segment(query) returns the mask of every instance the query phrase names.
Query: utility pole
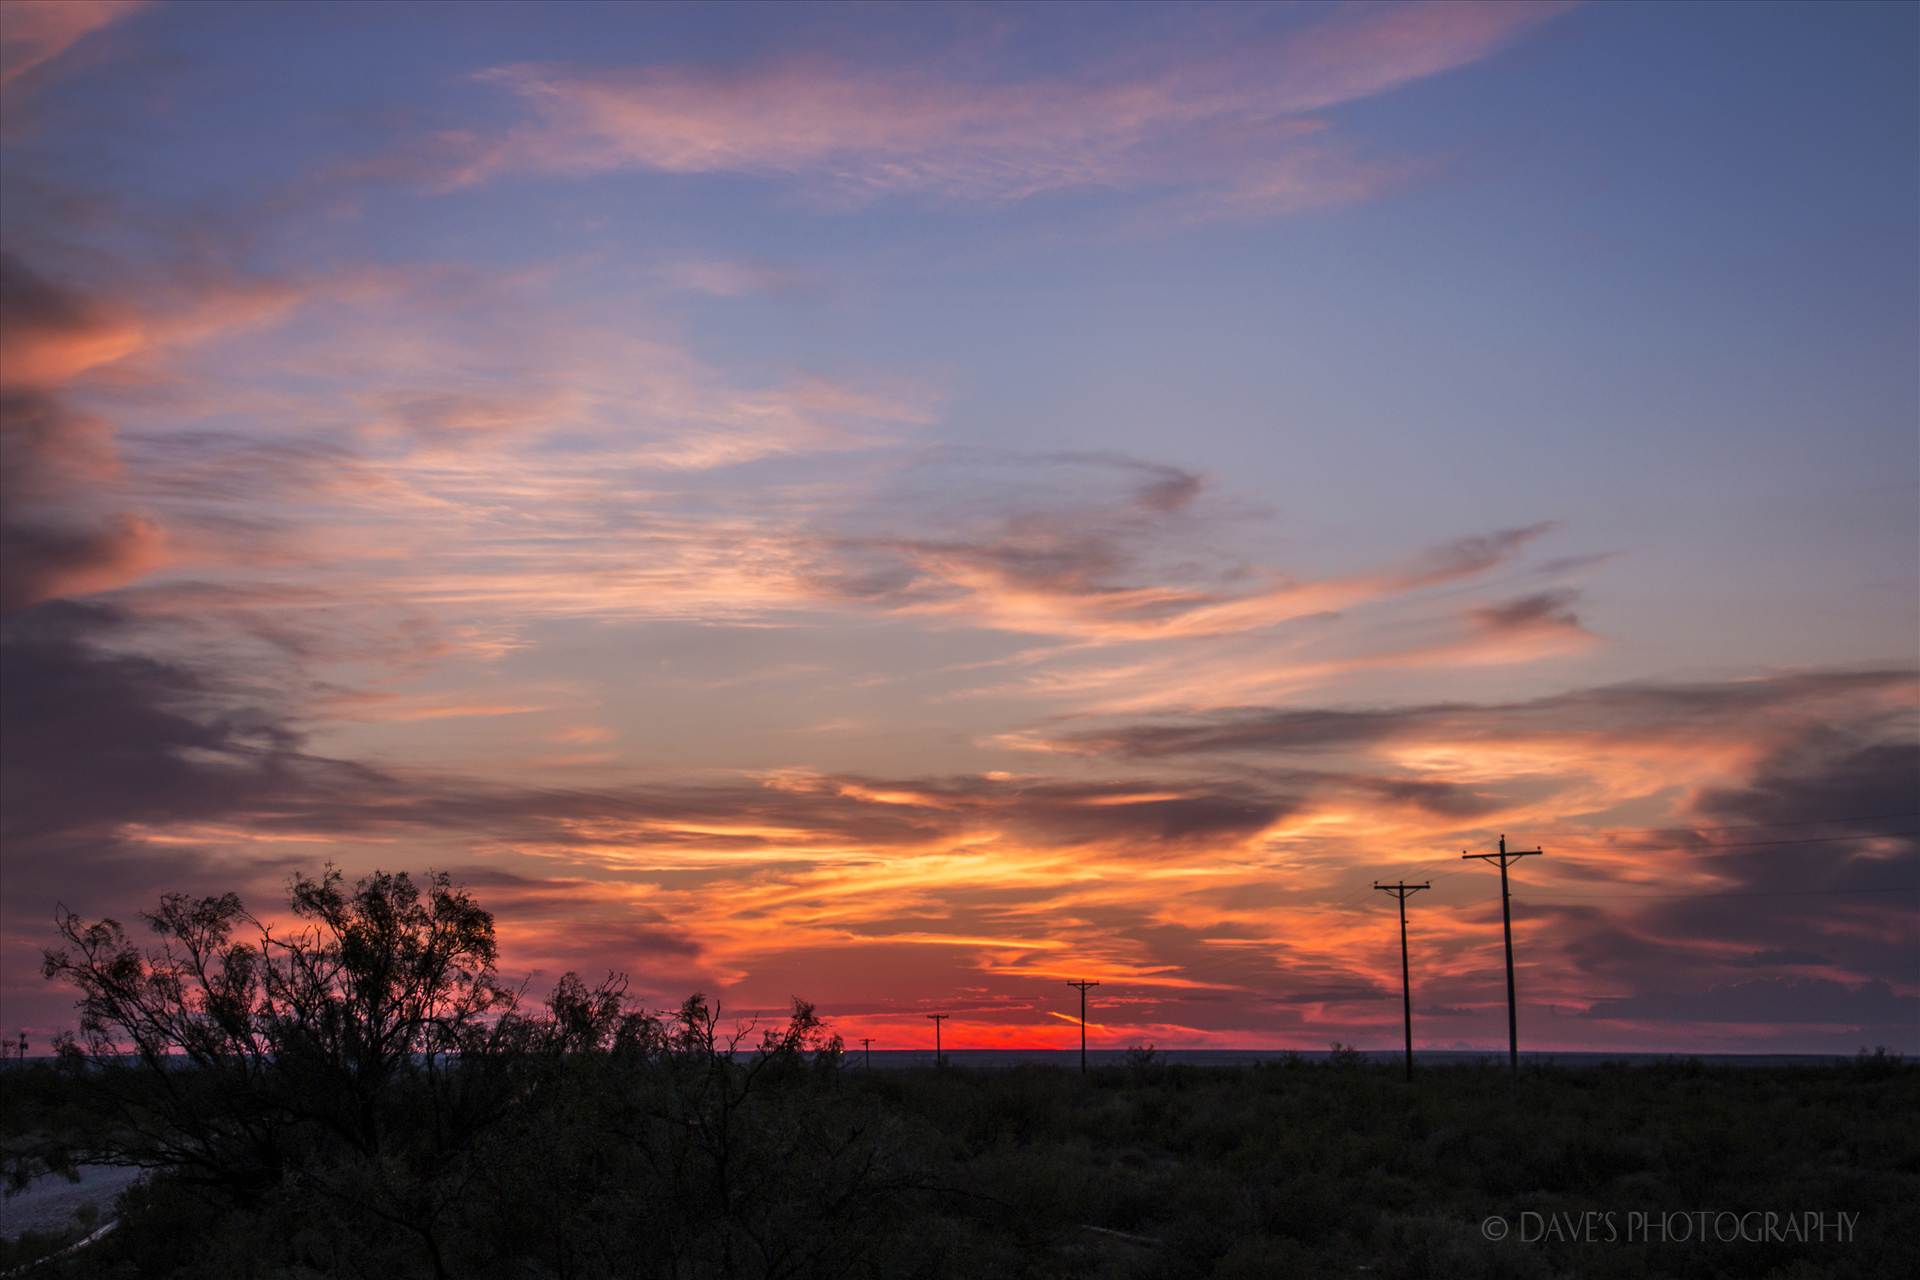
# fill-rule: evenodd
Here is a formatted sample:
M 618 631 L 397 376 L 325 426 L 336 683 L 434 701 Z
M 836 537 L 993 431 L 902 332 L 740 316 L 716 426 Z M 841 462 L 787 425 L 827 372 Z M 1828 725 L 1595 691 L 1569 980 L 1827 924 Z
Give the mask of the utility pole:
M 1403 979 L 1403 1009 L 1405 1032 L 1406 1078 L 1410 1083 L 1413 1076 L 1413 1042 L 1411 1028 L 1410 982 L 1408 963 L 1406 923 L 1406 900 L 1412 893 L 1430 888 L 1430 883 L 1412 884 L 1400 883 L 1385 885 L 1375 882 L 1372 888 L 1393 894 L 1398 900 Z
M 1542 849 L 1508 851 L 1503 833 L 1499 839 L 1499 852 L 1492 854 L 1470 854 L 1463 851 L 1463 859 L 1476 859 L 1497 862 L 1500 868 L 1509 1016 L 1510 1050 L 1510 1069 L 1517 1077 L 1518 1065 L 1517 1036 L 1517 1017 L 1511 925 L 1510 895 L 1508 871 L 1509 862 L 1527 856 L 1543 855 Z
M 872 1038 L 862 1038 L 860 1042 L 863 1046 L 865 1056 L 864 1059 L 864 1069 L 871 1071 L 871 1050 Z
M 1080 993 L 1080 1066 L 1083 1076 L 1087 1071 L 1086 1026 L 1086 1002 L 1088 989 L 1100 985 L 1099 981 L 1079 980 L 1067 981 L 1069 986 L 1077 988 Z
M 934 1022 L 936 1035 L 936 1065 L 944 1068 L 944 1059 L 941 1044 L 941 1023 L 951 1015 L 943 1013 L 924 1015 Z

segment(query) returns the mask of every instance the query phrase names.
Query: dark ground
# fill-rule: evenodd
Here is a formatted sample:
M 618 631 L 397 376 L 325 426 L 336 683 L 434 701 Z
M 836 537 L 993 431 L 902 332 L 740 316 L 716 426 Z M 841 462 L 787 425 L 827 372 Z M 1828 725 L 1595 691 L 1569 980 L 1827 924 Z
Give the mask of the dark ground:
M 399 1224 L 371 1248 L 329 1237 L 351 1229 L 314 1195 L 269 1195 L 246 1203 L 160 1175 L 107 1211 L 123 1225 L 85 1251 L 35 1267 L 35 1276 L 364 1275 L 649 1276 L 1230 1277 L 1361 1275 L 1372 1277 L 1885 1277 L 1920 1274 L 1920 1073 L 1894 1059 L 1821 1067 L 1717 1067 L 1682 1061 L 1654 1065 L 1526 1068 L 1516 1081 L 1497 1065 L 1433 1067 L 1408 1086 L 1393 1067 L 1348 1060 L 1204 1068 L 1143 1062 L 1080 1075 L 1054 1067 L 808 1073 L 738 1106 L 719 1166 L 734 1162 L 733 1186 L 714 1198 L 715 1148 L 677 1137 L 706 1122 L 681 1118 L 664 1131 L 607 1132 L 667 1110 L 664 1093 L 620 1119 L 597 1114 L 606 1079 L 586 1078 L 570 1112 L 488 1150 L 436 1204 L 442 1227 L 437 1265 Z M 0 1075 L 9 1145 L 60 1115 L 53 1071 Z M 1700 1210 L 1822 1224 L 1825 1240 L 1739 1239 L 1769 1232 L 1764 1218 L 1710 1218 L 1700 1240 Z M 0 1267 L 45 1253 L 61 1235 L 8 1241 Z M 1487 1239 L 1489 1217 L 1505 1223 L 1505 1239 Z

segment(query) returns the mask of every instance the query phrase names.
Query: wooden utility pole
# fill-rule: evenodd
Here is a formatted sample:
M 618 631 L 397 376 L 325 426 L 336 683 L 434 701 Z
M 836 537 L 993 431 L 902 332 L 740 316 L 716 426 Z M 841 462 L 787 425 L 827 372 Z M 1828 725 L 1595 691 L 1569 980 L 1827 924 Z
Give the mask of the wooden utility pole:
M 941 1044 L 941 1023 L 951 1015 L 943 1013 L 924 1015 L 934 1022 L 936 1035 L 936 1064 L 939 1068 L 944 1066 L 944 1059 Z
M 871 1050 L 872 1038 L 862 1038 L 860 1042 L 863 1046 L 864 1054 L 864 1069 L 871 1071 Z
M 1498 853 L 1480 854 L 1463 853 L 1463 859 L 1477 859 L 1497 862 L 1500 869 L 1505 949 L 1510 1042 L 1510 1069 L 1517 1076 L 1518 1066 L 1517 1033 L 1517 1012 L 1511 927 L 1510 893 L 1508 871 L 1509 862 L 1527 856 L 1543 855 L 1542 849 L 1508 851 L 1503 833 L 1499 839 Z
M 1375 882 L 1372 888 L 1393 894 L 1398 901 L 1400 930 L 1400 947 L 1402 954 L 1403 992 L 1403 1009 L 1405 1032 L 1405 1059 L 1406 1079 L 1411 1082 L 1413 1074 L 1413 1041 L 1411 1029 L 1410 979 L 1409 974 L 1406 923 L 1406 900 L 1412 893 L 1430 888 L 1430 883 L 1412 884 L 1400 883 L 1385 885 Z
M 1066 984 L 1080 991 L 1080 1068 L 1083 1075 L 1087 1072 L 1086 1026 L 1086 1011 L 1087 989 L 1100 985 L 1099 981 L 1073 980 Z

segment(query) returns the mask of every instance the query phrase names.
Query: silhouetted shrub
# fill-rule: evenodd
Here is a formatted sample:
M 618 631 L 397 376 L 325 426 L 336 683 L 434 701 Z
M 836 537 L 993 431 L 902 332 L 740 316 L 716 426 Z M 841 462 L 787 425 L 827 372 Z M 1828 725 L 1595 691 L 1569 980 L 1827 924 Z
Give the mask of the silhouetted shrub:
M 111 1159 L 153 1171 L 119 1203 L 120 1228 L 81 1254 L 43 1262 L 37 1276 L 460 1277 L 542 1280 L 751 1278 L 1242 1277 L 1272 1275 L 1712 1277 L 1915 1274 L 1920 1264 L 1910 1205 L 1920 1201 L 1920 1070 L 1888 1053 L 1821 1068 L 1725 1068 L 1692 1061 L 1574 1071 L 1541 1065 L 1511 1077 L 1502 1063 L 1425 1069 L 1411 1085 L 1341 1045 L 1328 1061 L 1211 1069 L 1147 1060 L 1080 1074 L 1056 1069 L 845 1071 L 839 1041 L 802 1000 L 774 1025 L 732 1024 L 700 994 L 665 1012 L 636 1008 L 618 977 L 591 986 L 569 973 L 540 1007 L 525 1008 L 492 971 L 492 921 L 444 878 L 373 877 L 349 890 L 332 875 L 296 884 L 296 933 L 267 934 L 230 899 L 163 902 L 158 949 L 137 950 L 112 923 L 62 922 L 67 945 L 47 967 L 80 985 L 85 1026 L 61 1066 L 0 1071 L 0 1135 L 14 1172 Z M 1851 1244 L 1722 1248 L 1485 1240 L 1479 1224 L 1491 1214 L 1717 1208 L 1856 1212 L 1862 1234 Z M 60 1237 L 18 1241 L 0 1260 L 57 1248 Z

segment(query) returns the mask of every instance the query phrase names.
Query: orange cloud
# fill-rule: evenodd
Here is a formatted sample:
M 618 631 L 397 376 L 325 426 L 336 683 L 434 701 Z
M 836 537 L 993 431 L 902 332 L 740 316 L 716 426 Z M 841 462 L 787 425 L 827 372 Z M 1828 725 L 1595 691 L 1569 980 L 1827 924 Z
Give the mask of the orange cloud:
M 362 691 L 333 697 L 313 708 L 321 714 L 345 719 L 397 723 L 466 718 L 485 718 L 526 715 L 549 710 L 549 705 L 539 701 L 476 701 L 460 695 L 408 694 Z
M 1586 652 L 1600 642 L 1569 610 L 1574 592 L 1560 591 L 1470 610 L 1466 634 L 1374 652 L 1358 652 L 1352 635 L 1309 635 L 1282 641 L 1266 635 L 1236 640 L 1232 635 L 1184 637 L 1149 654 L 1118 663 L 1086 662 L 1104 649 L 1088 644 L 1064 651 L 1024 654 L 1017 663 L 1031 670 L 1009 681 L 962 690 L 956 698 L 1019 696 L 1071 700 L 1077 714 L 1115 714 L 1237 706 L 1270 700 L 1353 674 L 1372 671 L 1461 668 L 1529 663 Z M 1009 745 L 1032 746 L 1026 734 L 1016 733 L 999 739 Z M 1555 610 L 1542 612 L 1542 600 L 1555 601 Z
M 1863 1017 L 1901 1008 L 1899 993 L 1861 992 L 1862 957 L 1905 947 L 1911 931 L 1869 896 L 1856 908 L 1796 902 L 1794 951 L 1777 942 L 1778 959 L 1728 925 L 1667 937 L 1659 912 L 1668 902 L 1701 911 L 1726 891 L 1739 918 L 1786 927 L 1741 895 L 1785 882 L 1793 891 L 1910 875 L 1913 845 L 1904 828 L 1842 827 L 1844 858 L 1818 860 L 1816 844 L 1778 865 L 1711 822 L 1796 814 L 1755 805 L 1895 807 L 1912 752 L 1895 744 L 1834 755 L 1832 724 L 1874 724 L 1873 682 L 1842 677 L 1567 695 L 1552 709 L 1493 708 L 1483 729 L 1558 724 L 1505 747 L 1471 728 L 1465 709 L 1415 716 L 1387 741 L 1400 771 L 1264 770 L 1258 783 L 1164 772 L 1090 783 L 1064 776 L 865 777 L 797 771 L 565 793 L 354 770 L 346 791 L 287 792 L 287 766 L 262 774 L 276 788 L 226 816 L 127 823 L 117 838 L 154 848 L 236 853 L 265 844 L 373 844 L 354 864 L 428 841 L 458 863 L 481 862 L 469 879 L 500 915 L 510 968 L 631 970 L 650 999 L 706 988 L 743 1015 L 777 1010 L 789 993 L 816 997 L 841 1026 L 897 1048 L 926 1010 L 953 1010 L 952 1047 L 1054 1043 L 1066 977 L 1097 977 L 1095 1042 L 1318 1045 L 1331 1038 L 1391 1038 L 1397 960 L 1392 915 L 1372 899 L 1369 879 L 1400 874 L 1436 884 L 1414 915 L 1419 1036 L 1492 1037 L 1502 1023 L 1497 894 L 1479 864 L 1463 867 L 1456 852 L 1511 824 L 1548 844 L 1549 857 L 1523 868 L 1515 921 L 1532 1023 L 1550 1006 L 1573 1018 L 1632 1025 L 1631 1035 L 1665 1035 L 1648 974 L 1694 973 L 1747 983 L 1742 1007 L 1794 1016 L 1795 994 L 1764 975 L 1779 964 L 1814 970 Z M 1678 782 L 1710 826 L 1667 843 L 1654 832 L 1629 841 L 1589 814 L 1668 803 Z M 1655 705 L 1689 709 L 1694 719 L 1675 739 L 1629 732 Z M 1431 806 L 1430 786 L 1472 787 L 1477 803 L 1454 814 Z M 1607 1032 L 1560 1032 L 1588 1045 Z M 1597 890 L 1619 901 L 1581 902 Z
M 58 387 L 93 368 L 116 361 L 146 346 L 146 327 L 123 306 L 90 299 L 60 287 L 29 270 L 10 256 L 0 259 L 0 280 L 4 280 L 6 325 L 0 327 L 0 385 L 15 389 Z
M 79 381 L 126 376 L 126 367 L 147 352 L 204 341 L 218 333 L 261 323 L 293 306 L 298 292 L 279 284 L 221 279 L 171 281 L 155 297 L 97 297 L 53 281 L 8 254 L 0 257 L 0 430 L 6 441 L 4 540 L 6 580 L 0 599 L 8 612 L 60 597 L 92 595 L 133 583 L 176 559 L 178 542 L 149 510 L 110 510 L 124 501 L 122 460 L 111 427 L 100 418 L 73 410 L 64 395 Z
M 7 609 L 23 608 L 51 599 L 91 595 L 130 584 L 169 562 L 165 532 L 153 522 L 131 515 L 119 515 L 91 525 L 42 523 L 32 528 L 14 528 L 7 533 L 9 576 L 3 595 Z

